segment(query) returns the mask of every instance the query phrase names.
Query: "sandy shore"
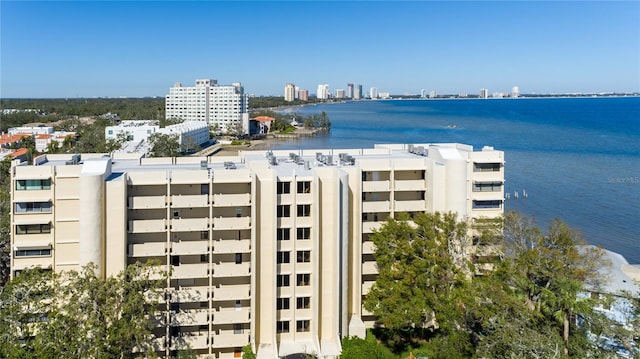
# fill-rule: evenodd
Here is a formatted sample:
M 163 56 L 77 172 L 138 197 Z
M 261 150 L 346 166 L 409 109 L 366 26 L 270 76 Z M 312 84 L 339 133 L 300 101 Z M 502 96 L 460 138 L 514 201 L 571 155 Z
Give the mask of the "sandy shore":
M 249 145 L 224 145 L 212 156 L 233 156 L 238 154 L 238 151 L 266 151 L 282 143 L 298 141 L 304 140 L 304 138 L 314 136 L 316 131 L 302 128 L 298 128 L 294 133 L 281 135 L 271 135 L 265 139 L 251 140 Z

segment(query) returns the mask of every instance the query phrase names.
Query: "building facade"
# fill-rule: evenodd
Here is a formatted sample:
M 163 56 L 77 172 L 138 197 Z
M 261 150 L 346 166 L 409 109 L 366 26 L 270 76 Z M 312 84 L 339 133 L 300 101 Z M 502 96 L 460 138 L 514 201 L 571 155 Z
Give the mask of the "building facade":
M 166 288 L 169 311 L 159 313 L 154 343 L 159 355 L 171 356 L 186 343 L 199 355 L 221 358 L 239 357 L 243 345 L 251 344 L 259 358 L 275 358 L 297 353 L 311 353 L 323 358 L 336 358 L 341 352 L 341 337 L 354 335 L 364 337 L 366 328 L 373 327 L 376 318 L 362 307 L 363 298 L 374 283 L 377 272 L 370 235 L 389 218 L 401 213 L 452 211 L 469 221 L 503 215 L 504 153 L 487 146 L 479 151 L 462 144 L 426 144 L 418 145 L 377 145 L 370 149 L 273 151 L 247 151 L 231 157 L 146 158 L 124 154 L 45 155 L 37 158 L 34 165 L 14 165 L 11 170 L 12 277 L 27 267 L 38 265 L 57 271 L 75 269 L 93 261 L 103 276 L 115 275 L 131 263 L 153 259 L 172 272 Z
M 353 99 L 354 99 L 358 100 L 362 98 L 363 94 L 363 92 L 362 85 L 359 85 L 359 84 L 355 86 L 354 91 Z
M 190 121 L 205 121 L 210 127 L 217 126 L 223 132 L 230 132 L 240 125 L 248 132 L 248 96 L 244 93 L 244 89 L 240 83 L 234 83 L 230 85 L 218 85 L 215 79 L 197 79 L 194 87 L 187 87 L 177 83 L 171 88 L 165 102 L 166 114 L 166 119 L 173 119 L 177 118 Z
M 287 83 L 285 86 L 284 91 L 284 100 L 288 102 L 293 102 L 296 98 L 296 87 L 295 85 L 291 83 Z
M 308 101 L 309 95 L 309 94 L 308 90 L 304 89 L 300 89 L 302 90 L 299 90 L 299 99 L 302 101 Z
M 347 98 L 353 99 L 354 97 L 354 84 L 352 83 L 348 83 L 347 86 Z
M 317 90 L 316 95 L 318 99 L 328 99 L 330 95 L 330 91 L 329 86 L 328 84 L 320 84 L 317 86 Z

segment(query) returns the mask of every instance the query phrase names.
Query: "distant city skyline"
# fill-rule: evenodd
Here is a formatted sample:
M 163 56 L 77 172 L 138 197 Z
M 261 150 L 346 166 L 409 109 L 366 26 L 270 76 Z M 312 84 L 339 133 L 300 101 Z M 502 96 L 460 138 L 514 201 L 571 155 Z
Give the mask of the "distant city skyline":
M 165 96 L 167 88 L 177 82 L 190 83 L 197 78 L 215 78 L 221 83 L 242 82 L 248 95 L 283 96 L 283 86 L 290 81 L 313 94 L 319 84 L 328 84 L 330 89 L 350 89 L 351 83 L 394 95 L 430 93 L 447 94 L 477 94 L 481 88 L 507 93 L 516 85 L 522 93 L 573 93 L 640 92 L 640 1 L 573 2 L 535 1 L 501 2 L 476 1 L 470 2 L 245 2 L 99 2 L 23 2 L 2 0 L 0 4 L 0 98 L 130 97 Z M 277 23 L 297 29 L 284 35 Z

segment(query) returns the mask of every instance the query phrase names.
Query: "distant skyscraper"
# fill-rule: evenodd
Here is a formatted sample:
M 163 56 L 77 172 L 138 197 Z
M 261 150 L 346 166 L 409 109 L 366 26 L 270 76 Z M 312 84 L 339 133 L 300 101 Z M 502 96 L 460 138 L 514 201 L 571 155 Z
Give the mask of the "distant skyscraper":
M 165 115 L 167 119 L 177 119 L 199 121 L 205 121 L 211 126 L 217 125 L 223 132 L 233 129 L 236 125 L 241 125 L 248 131 L 249 122 L 248 109 L 248 97 L 240 83 L 234 83 L 230 85 L 218 85 L 216 79 L 197 79 L 194 87 L 187 87 L 177 82 L 170 90 L 165 101 Z
M 299 99 L 299 93 L 300 89 L 299 86 L 295 86 L 294 97 L 295 99 Z
M 369 97 L 372 99 L 376 99 L 378 96 L 378 91 L 376 87 L 371 87 L 369 91 Z
M 421 92 L 421 96 L 419 97 L 424 98 L 428 97 L 427 96 L 427 93 L 425 89 L 422 89 Z
M 301 89 L 299 92 L 299 99 L 302 101 L 308 101 L 308 97 L 309 93 L 308 90 L 304 89 Z
M 347 93 L 347 97 L 353 99 L 354 97 L 354 84 L 352 83 L 348 83 Z
M 295 85 L 291 83 L 287 83 L 285 86 L 284 93 L 284 100 L 288 102 L 291 102 L 295 100 Z
M 485 88 L 481 89 L 480 88 L 479 98 L 481 98 L 485 99 L 489 97 L 489 90 Z
M 337 89 L 336 92 L 336 96 L 334 96 L 338 99 L 341 99 L 345 97 L 345 90 L 343 89 Z
M 435 90 L 432 90 L 429 94 L 429 98 L 436 98 L 437 96 L 437 94 Z
M 353 99 L 361 99 L 362 97 L 362 85 L 356 85 L 353 97 Z
M 512 97 L 516 98 L 520 96 L 520 91 L 518 86 L 514 86 L 512 89 L 511 93 L 511 97 Z
M 328 99 L 330 93 L 328 84 L 320 84 L 319 86 L 318 84 L 316 95 L 318 99 Z

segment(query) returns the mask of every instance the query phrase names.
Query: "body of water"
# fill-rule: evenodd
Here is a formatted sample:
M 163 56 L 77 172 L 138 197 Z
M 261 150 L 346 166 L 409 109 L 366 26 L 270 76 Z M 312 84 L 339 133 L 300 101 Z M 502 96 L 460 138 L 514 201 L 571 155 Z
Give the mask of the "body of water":
M 640 98 L 576 98 L 453 100 L 395 100 L 363 101 L 311 106 L 290 109 L 303 114 L 326 112 L 333 124 L 330 134 L 275 144 L 273 149 L 320 148 L 370 148 L 377 143 L 425 143 L 456 142 L 473 145 L 476 150 L 488 145 L 505 152 L 505 191 L 512 195 L 505 203 L 506 210 L 514 209 L 534 218 L 540 227 L 546 228 L 553 218 L 560 218 L 582 233 L 589 243 L 598 244 L 624 255 L 630 263 L 640 263 Z M 519 199 L 514 198 L 514 191 L 521 193 Z M 523 198 L 522 191 L 527 191 L 528 198 Z

